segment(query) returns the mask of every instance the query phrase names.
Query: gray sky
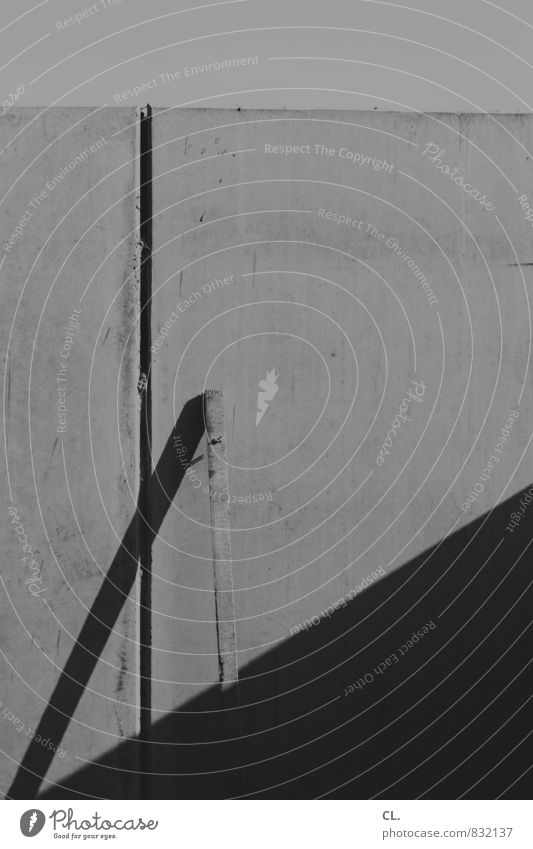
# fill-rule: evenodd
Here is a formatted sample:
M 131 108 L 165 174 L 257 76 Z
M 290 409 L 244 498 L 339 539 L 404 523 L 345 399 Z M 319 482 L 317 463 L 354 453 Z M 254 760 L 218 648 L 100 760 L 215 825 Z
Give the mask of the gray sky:
M 530 62 L 533 33 L 533 8 L 530 0 L 445 0 L 408 0 L 404 3 L 374 0 L 330 0 L 326 3 L 301 0 L 236 0 L 209 3 L 204 0 L 95 0 L 47 0 L 36 4 L 31 0 L 3 0 L 0 26 L 2 98 L 24 91 L 18 98 L 19 105 L 132 105 L 137 104 L 279 107 L 326 107 L 447 111 L 531 111 L 533 98 L 533 66 Z M 216 63 L 248 57 L 248 64 L 220 68 Z

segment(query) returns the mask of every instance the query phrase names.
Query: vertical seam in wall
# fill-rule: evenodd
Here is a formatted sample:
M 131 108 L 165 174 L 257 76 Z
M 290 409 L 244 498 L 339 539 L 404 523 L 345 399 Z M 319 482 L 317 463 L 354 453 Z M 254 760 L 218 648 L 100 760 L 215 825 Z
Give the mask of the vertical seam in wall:
M 152 243 L 152 109 L 148 104 L 140 112 L 140 155 L 139 159 L 140 179 L 140 318 L 140 385 L 141 393 L 139 449 L 140 489 L 139 507 L 140 517 L 139 532 L 140 588 L 139 628 L 140 642 L 140 753 L 139 757 L 140 775 L 140 793 L 142 798 L 151 798 L 151 758 L 150 754 L 152 670 L 151 646 L 152 640 L 152 556 L 149 535 L 151 520 L 149 489 L 152 472 L 152 456 L 151 349 Z

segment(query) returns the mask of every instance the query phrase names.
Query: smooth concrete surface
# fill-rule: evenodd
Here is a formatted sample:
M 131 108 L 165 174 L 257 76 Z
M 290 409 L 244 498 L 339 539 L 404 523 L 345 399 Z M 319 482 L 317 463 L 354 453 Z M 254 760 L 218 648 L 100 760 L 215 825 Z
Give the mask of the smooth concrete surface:
M 26 799 L 34 788 L 32 773 L 47 772 L 43 787 L 60 795 L 64 777 L 140 729 L 135 564 L 115 558 L 135 511 L 138 485 L 139 365 L 137 235 L 138 121 L 135 109 L 56 108 L 45 111 L 27 108 L 14 110 L 0 120 L 0 169 L 2 232 L 1 268 L 2 290 L 2 367 L 5 371 L 2 441 L 2 590 L 0 702 L 1 791 Z M 98 650 L 98 620 L 104 620 L 110 599 L 92 610 L 114 560 L 116 586 L 128 586 L 127 572 L 134 578 L 101 656 Z M 104 775 L 95 796 L 118 792 L 135 797 L 138 793 L 137 759 L 134 755 L 114 765 L 125 771 Z M 11 518 L 20 519 L 33 560 L 20 561 L 24 553 Z M 21 235 L 9 244 L 9 236 L 27 211 Z M 86 650 L 74 647 L 81 633 L 85 634 Z M 57 709 L 45 711 L 50 701 Z
M 151 317 L 152 485 L 152 740 L 149 792 L 154 798 L 211 798 L 245 794 L 312 798 L 358 776 L 355 797 L 367 798 L 403 776 L 386 761 L 397 746 L 406 746 L 414 769 L 391 797 L 415 797 L 435 779 L 417 770 L 416 746 L 443 753 L 439 774 L 452 776 L 434 798 L 454 797 L 470 773 L 451 774 L 466 749 L 485 738 L 453 738 L 461 722 L 489 703 L 489 695 L 469 692 L 476 673 L 498 650 L 489 642 L 477 665 L 463 664 L 463 649 L 489 638 L 505 648 L 519 635 L 525 611 L 516 605 L 527 580 L 524 557 L 511 577 L 521 543 L 505 530 L 520 494 L 531 482 L 531 225 L 522 195 L 531 195 L 532 116 L 157 109 L 153 117 L 153 236 Z M 47 779 L 64 782 L 73 795 L 137 796 L 138 720 L 137 583 L 115 552 L 135 513 L 139 458 L 137 377 L 139 283 L 135 274 L 136 126 L 131 109 L 54 111 L 21 136 L 2 177 L 5 192 L 24 166 L 78 117 L 88 117 L 27 171 L 7 198 L 13 227 L 43 182 L 91 138 L 123 131 L 73 173 L 31 220 L 1 269 L 7 335 L 27 273 L 51 230 L 87 186 L 118 168 L 59 227 L 31 275 L 13 327 L 6 383 L 6 440 L 13 499 L 33 547 L 41 553 L 48 606 L 30 595 L 15 567 L 20 545 L 5 518 L 3 652 L 15 669 L 4 675 L 1 699 L 35 728 L 110 565 L 125 602 L 113 592 L 104 620 L 114 628 L 64 737 L 69 756 L 53 760 Z M 210 488 L 201 394 L 217 387 L 224 391 L 236 639 L 243 711 L 221 713 L 211 534 Z M 444 654 L 408 687 L 403 686 L 420 661 L 405 661 L 393 696 L 387 690 L 396 672 L 351 702 L 342 692 L 430 619 L 438 623 Z M 56 443 L 56 376 L 65 323 L 97 268 L 84 302 L 68 373 L 68 429 Z M 1 721 L 6 789 L 26 748 L 23 738 Z M 20 110 L 3 121 L 5 144 L 37 113 Z M 499 668 L 512 673 L 528 655 L 521 645 Z M 517 705 L 499 702 L 489 716 L 503 722 Z M 58 277 L 38 327 L 43 303 L 66 254 L 75 251 Z M 498 736 L 490 753 L 497 759 L 512 747 Z M 483 687 L 496 694 L 501 680 L 488 672 Z M 416 658 L 433 658 L 429 636 Z M 245 734 L 242 747 L 216 744 Z M 433 737 L 417 740 L 431 719 Z M 81 238 L 101 212 L 114 207 Z M 477 599 L 488 602 L 478 616 Z
M 387 575 L 526 485 L 531 479 L 531 380 L 527 369 L 530 347 L 531 229 L 516 198 L 530 186 L 533 127 L 531 116 L 429 115 L 353 112 L 156 110 L 154 117 L 154 281 L 153 304 L 155 446 L 161 446 L 184 403 L 207 387 L 225 388 L 231 494 L 238 496 L 271 492 L 273 500 L 231 504 L 238 661 L 241 666 L 280 644 L 303 623 L 348 594 L 379 567 Z M 214 676 L 215 633 L 202 623 L 213 616 L 210 587 L 209 500 L 205 446 L 193 475 L 180 489 L 155 546 L 154 607 L 163 614 L 154 629 L 154 664 L 164 682 L 156 698 L 157 708 L 164 712 Z M 272 368 L 279 374 L 279 390 L 258 427 L 255 423 L 258 384 Z M 384 459 L 376 460 L 406 396 L 409 408 Z M 442 150 L 440 164 L 463 176 L 474 198 L 439 168 L 431 144 Z M 492 455 L 492 470 L 473 504 L 461 510 Z M 493 453 L 511 410 L 519 413 L 502 453 Z M 361 223 L 339 223 L 340 214 Z

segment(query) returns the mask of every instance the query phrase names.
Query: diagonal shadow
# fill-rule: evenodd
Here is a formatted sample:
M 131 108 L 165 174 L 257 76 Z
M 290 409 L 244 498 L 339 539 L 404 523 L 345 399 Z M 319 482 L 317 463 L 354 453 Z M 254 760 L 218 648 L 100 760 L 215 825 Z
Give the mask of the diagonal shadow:
M 204 429 L 201 394 L 185 404 L 162 453 L 154 472 L 146 482 L 141 482 L 136 511 L 126 532 L 47 705 L 36 732 L 40 739 L 49 738 L 59 745 L 126 600 L 137 577 L 141 547 L 150 548 L 157 534 L 201 439 Z M 55 754 L 33 739 L 26 752 L 8 793 L 8 797 L 15 799 L 34 798 Z M 177 463 L 174 440 L 179 434 L 186 452 Z M 149 523 L 145 520 L 142 507 L 149 504 Z
M 497 798 L 527 798 L 528 766 L 532 765 L 530 738 L 521 742 L 533 727 L 530 697 L 533 693 L 531 619 L 531 533 L 528 513 L 511 533 L 505 529 L 526 490 L 522 491 L 380 580 L 320 624 L 287 639 L 245 666 L 241 659 L 239 678 L 241 708 L 224 710 L 219 686 L 213 686 L 153 724 L 151 743 L 132 738 L 44 792 L 40 798 L 120 798 L 125 772 L 117 773 L 117 761 L 125 764 L 133 746 L 151 747 L 150 799 L 230 798 L 244 793 L 255 798 L 366 798 L 414 799 L 425 793 L 430 798 Z M 400 656 L 407 639 L 431 620 L 437 626 Z M 348 685 L 372 673 L 373 681 L 347 695 Z M 394 653 L 399 656 L 399 662 L 384 663 Z M 242 746 L 237 743 L 239 724 L 242 728 Z M 386 663 L 382 676 L 373 670 Z

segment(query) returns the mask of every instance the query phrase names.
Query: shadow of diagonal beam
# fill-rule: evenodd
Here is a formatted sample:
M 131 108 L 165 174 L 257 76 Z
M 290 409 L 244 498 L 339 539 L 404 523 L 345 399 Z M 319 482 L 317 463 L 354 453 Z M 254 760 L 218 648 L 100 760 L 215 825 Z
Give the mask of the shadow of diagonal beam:
M 119 615 L 136 579 L 141 551 L 151 547 L 197 448 L 204 431 L 202 396 L 198 395 L 186 403 L 165 446 L 154 472 L 146 482 L 141 482 L 136 511 L 77 639 L 41 719 L 36 733 L 41 739 L 50 738 L 56 746 L 60 744 Z M 48 771 L 54 753 L 34 740 L 29 745 L 8 793 L 8 798 L 31 799 L 36 797 L 42 780 Z M 179 435 L 186 451 L 178 462 L 175 441 Z M 149 505 L 149 524 L 142 514 L 141 505 Z

